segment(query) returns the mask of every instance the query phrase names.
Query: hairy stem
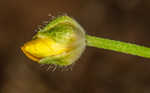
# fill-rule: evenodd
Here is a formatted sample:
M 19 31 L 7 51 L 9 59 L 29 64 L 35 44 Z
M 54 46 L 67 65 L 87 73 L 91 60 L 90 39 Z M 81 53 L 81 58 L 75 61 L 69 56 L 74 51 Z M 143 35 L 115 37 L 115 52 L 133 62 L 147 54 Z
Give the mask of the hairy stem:
M 88 46 L 93 47 L 106 49 L 119 52 L 129 54 L 143 57 L 148 58 L 150 58 L 150 48 L 134 44 L 128 43 L 123 42 L 119 41 L 112 40 L 99 37 L 92 36 L 88 35 L 86 35 L 87 45 Z

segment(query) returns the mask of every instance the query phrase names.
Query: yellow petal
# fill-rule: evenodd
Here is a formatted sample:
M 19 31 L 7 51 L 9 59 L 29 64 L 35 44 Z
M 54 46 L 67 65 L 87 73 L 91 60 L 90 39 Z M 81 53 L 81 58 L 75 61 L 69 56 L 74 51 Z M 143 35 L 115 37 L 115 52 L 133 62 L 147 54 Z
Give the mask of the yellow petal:
M 46 57 L 60 54 L 67 51 L 68 49 L 66 46 L 56 43 L 54 40 L 46 38 L 40 38 L 38 39 L 32 40 L 26 43 L 25 43 L 23 47 L 21 47 L 22 50 L 25 54 L 27 56 L 31 59 L 35 61 L 38 61 L 42 58 Z
M 28 58 L 34 61 L 38 62 L 40 59 L 41 58 L 37 58 L 34 56 L 25 51 L 24 47 L 25 46 L 21 47 L 21 49 Z

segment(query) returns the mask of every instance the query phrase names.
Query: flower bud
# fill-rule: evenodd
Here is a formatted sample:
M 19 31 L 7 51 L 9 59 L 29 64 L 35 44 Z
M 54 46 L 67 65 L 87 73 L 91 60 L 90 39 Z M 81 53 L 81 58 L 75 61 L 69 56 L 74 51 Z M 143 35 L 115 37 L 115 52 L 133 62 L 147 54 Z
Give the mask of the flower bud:
M 32 60 L 37 62 L 41 64 L 52 64 L 60 66 L 67 66 L 73 64 L 81 55 L 84 50 L 86 45 L 85 42 L 85 33 L 82 27 L 73 19 L 67 16 L 60 16 L 50 22 L 42 29 L 36 33 L 32 40 L 24 44 L 21 48 L 25 55 Z

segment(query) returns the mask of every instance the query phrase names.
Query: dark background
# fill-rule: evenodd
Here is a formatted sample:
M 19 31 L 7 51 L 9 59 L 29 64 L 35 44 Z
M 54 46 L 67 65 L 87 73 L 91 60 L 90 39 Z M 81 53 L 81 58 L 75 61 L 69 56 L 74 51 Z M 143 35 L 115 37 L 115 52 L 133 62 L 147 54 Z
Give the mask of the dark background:
M 150 0 L 0 0 L 0 93 L 150 93 L 150 59 L 147 59 L 139 57 L 110 51 L 101 49 L 91 48 L 87 47 L 86 51 L 85 51 L 80 59 L 74 66 L 72 71 L 66 71 L 62 72 L 57 70 L 53 72 L 49 71 L 49 72 L 44 69 L 38 64 L 30 60 L 21 52 L 20 47 L 25 42 L 31 39 L 36 32 L 37 26 L 44 23 L 42 22 L 51 19 L 50 14 L 56 16 L 65 13 L 75 18 L 85 29 L 88 34 L 97 36 L 102 37 L 134 43 L 150 47 Z

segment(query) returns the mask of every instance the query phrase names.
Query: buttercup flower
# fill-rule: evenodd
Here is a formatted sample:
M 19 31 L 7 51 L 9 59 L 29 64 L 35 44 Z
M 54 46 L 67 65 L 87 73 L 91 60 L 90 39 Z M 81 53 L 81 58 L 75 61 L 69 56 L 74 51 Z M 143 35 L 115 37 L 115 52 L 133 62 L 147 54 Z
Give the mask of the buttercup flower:
M 67 16 L 61 16 L 59 17 L 58 17 L 46 25 L 44 28 L 37 32 L 31 41 L 29 41 L 22 46 L 21 48 L 22 50 L 28 58 L 41 64 L 53 64 L 59 66 L 67 66 L 72 64 L 80 57 L 83 52 L 85 48 L 85 46 L 87 46 L 105 49 L 119 52 L 123 53 L 130 54 L 146 58 L 150 58 L 150 48 L 143 46 L 138 45 L 130 43 L 128 43 L 120 41 L 112 40 L 105 38 L 97 37 L 88 35 L 87 33 L 85 36 L 85 33 L 82 27 L 73 19 Z
M 31 41 L 29 41 L 22 46 L 21 48 L 25 55 L 32 60 L 42 64 L 52 64 L 60 66 L 67 66 L 73 64 L 81 55 L 84 50 L 86 45 L 85 42 L 85 34 L 83 28 L 73 19 L 67 16 L 62 16 L 58 17 L 49 23 L 49 24 L 39 31 L 37 33 L 33 38 Z

